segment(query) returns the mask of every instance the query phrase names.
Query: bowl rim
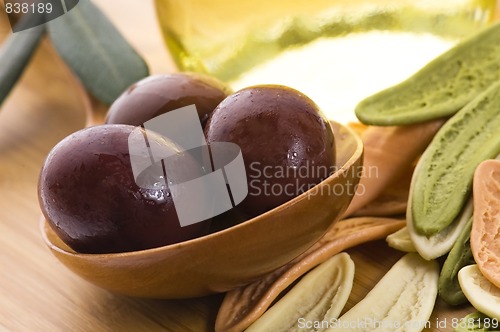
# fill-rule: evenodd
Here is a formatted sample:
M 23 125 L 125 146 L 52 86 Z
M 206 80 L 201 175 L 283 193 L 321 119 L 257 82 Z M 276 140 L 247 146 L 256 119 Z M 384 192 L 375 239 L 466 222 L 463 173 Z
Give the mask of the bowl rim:
M 163 251 L 179 249 L 185 246 L 223 236 L 227 233 L 239 228 L 247 227 L 247 225 L 254 223 L 272 213 L 277 213 L 285 208 L 295 204 L 311 194 L 311 191 L 316 190 L 318 186 L 324 186 L 328 182 L 338 177 L 359 160 L 362 156 L 364 148 L 363 143 L 360 137 L 353 129 L 346 125 L 337 122 L 333 120 L 327 120 L 343 130 L 348 132 L 354 139 L 356 146 L 353 153 L 342 166 L 338 167 L 334 173 L 319 183 L 310 188 L 306 191 L 290 200 L 276 207 L 257 216 L 232 226 L 206 235 L 180 242 L 152 248 L 127 252 L 111 253 L 79 253 L 72 250 L 67 250 L 57 245 L 49 239 L 48 233 L 50 232 L 55 236 L 59 238 L 56 233 L 52 230 L 45 217 L 41 216 L 39 225 L 43 240 L 48 247 L 52 250 L 67 256 L 86 258 L 111 259 L 121 257 L 138 257 Z

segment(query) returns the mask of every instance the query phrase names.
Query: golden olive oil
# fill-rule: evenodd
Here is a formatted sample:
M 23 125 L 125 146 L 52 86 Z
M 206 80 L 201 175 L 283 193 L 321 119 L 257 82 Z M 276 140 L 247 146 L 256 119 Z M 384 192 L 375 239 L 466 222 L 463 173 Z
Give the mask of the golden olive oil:
M 496 1 L 492 0 L 289 0 L 272 1 L 265 0 L 156 0 L 157 13 L 167 46 L 180 70 L 206 72 L 232 84 L 235 89 L 252 84 L 269 83 L 287 84 L 306 93 L 322 107 L 329 117 L 345 122 L 353 118 L 353 109 L 358 101 L 379 90 L 402 80 L 459 40 L 474 33 L 494 20 Z

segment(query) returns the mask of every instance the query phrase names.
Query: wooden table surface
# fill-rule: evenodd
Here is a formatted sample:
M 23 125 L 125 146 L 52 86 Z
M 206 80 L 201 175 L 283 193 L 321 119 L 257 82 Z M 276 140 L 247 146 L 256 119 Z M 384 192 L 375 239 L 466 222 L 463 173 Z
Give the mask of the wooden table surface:
M 60 139 L 84 126 L 85 114 L 78 95 L 73 87 L 68 73 L 59 69 L 53 63 L 46 63 L 47 54 L 44 50 L 37 52 L 33 62 L 16 88 L 0 109 L 0 331 L 212 331 L 216 314 L 222 295 L 186 300 L 147 300 L 122 297 L 98 288 L 81 279 L 68 270 L 51 255 L 42 240 L 38 225 L 40 214 L 37 196 L 37 179 L 42 162 L 47 153 Z M 167 72 L 173 70 L 172 62 L 164 48 L 158 30 L 151 1 L 123 0 L 95 0 L 109 15 L 123 33 L 146 58 L 154 72 Z M 355 285 L 347 306 L 351 306 L 363 297 L 402 254 L 387 247 L 382 240 L 349 251 L 356 264 L 356 274 Z M 438 301 L 431 323 L 438 319 L 460 317 L 474 310 L 469 306 L 450 308 Z M 2 12 L 0 28 L 0 35 L 5 36 L 9 30 Z M 432 331 L 452 331 L 449 320 L 445 329 L 433 326 Z

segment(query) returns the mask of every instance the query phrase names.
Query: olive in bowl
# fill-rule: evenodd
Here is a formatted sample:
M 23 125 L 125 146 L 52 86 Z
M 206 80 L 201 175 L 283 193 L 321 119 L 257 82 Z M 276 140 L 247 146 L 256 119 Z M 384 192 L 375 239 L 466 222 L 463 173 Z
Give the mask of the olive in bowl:
M 241 149 L 245 165 L 248 187 L 248 195 L 239 207 L 250 216 L 256 216 L 274 208 L 305 192 L 326 178 L 335 171 L 335 144 L 331 125 L 315 103 L 301 92 L 285 86 L 275 85 L 260 85 L 242 89 L 224 99 L 211 114 L 205 128 L 205 133 L 208 144 L 215 142 L 231 142 L 237 144 Z
M 209 220 L 203 222 L 181 227 L 167 183 L 167 179 L 159 177 L 156 181 L 157 187 L 146 188 L 138 186 L 132 170 L 129 146 L 129 137 L 136 127 L 127 125 L 100 125 L 81 130 L 65 138 L 54 147 L 48 155 L 42 168 L 38 188 L 41 209 L 48 223 L 61 240 L 74 250 L 81 253 L 114 253 L 135 251 L 158 247 L 191 239 L 206 234 L 209 226 Z M 148 138 L 150 145 L 154 144 L 169 153 L 177 153 L 177 147 L 162 137 L 149 133 Z
M 198 115 L 203 127 L 207 120 L 209 115 L 220 102 L 232 92 L 230 88 L 215 78 L 206 75 L 195 73 L 174 73 L 172 74 L 159 74 L 148 77 L 134 84 L 125 91 L 121 95 L 110 107 L 107 113 L 105 122 L 109 124 L 127 124 L 136 126 L 140 126 L 145 122 L 170 111 L 194 104 L 197 109 Z

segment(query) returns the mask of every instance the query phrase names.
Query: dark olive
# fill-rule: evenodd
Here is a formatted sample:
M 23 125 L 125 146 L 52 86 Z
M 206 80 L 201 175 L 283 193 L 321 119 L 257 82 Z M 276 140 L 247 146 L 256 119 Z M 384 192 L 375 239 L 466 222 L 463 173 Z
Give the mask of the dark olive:
M 335 152 L 334 137 L 330 124 L 313 101 L 303 94 L 289 87 L 274 85 L 261 85 L 243 89 L 229 96 L 219 104 L 209 118 L 205 130 L 207 142 L 233 142 L 241 148 L 248 180 L 248 195 L 239 207 L 252 217 L 278 206 L 304 192 L 330 175 L 335 165 Z
M 132 170 L 128 140 L 130 133 L 137 127 L 125 125 L 101 125 L 80 130 L 64 139 L 51 150 L 42 168 L 38 188 L 41 208 L 48 222 L 61 239 L 78 253 L 107 253 L 131 251 L 152 248 L 191 239 L 205 234 L 208 230 L 208 222 L 202 222 L 187 226 L 181 227 L 166 180 L 162 182 L 158 178 L 158 186 L 151 189 L 145 189 L 137 185 Z M 170 152 L 176 151 L 176 146 L 159 137 L 148 135 L 150 146 L 155 145 Z
M 182 107 L 195 104 L 202 126 L 204 126 L 209 115 L 213 110 L 226 96 L 232 92 L 230 88 L 216 79 L 205 75 L 194 73 L 177 73 L 173 74 L 155 75 L 146 78 L 136 83 L 126 90 L 111 106 L 107 114 L 106 123 L 113 124 L 127 124 L 137 126 L 141 125 L 145 122 L 157 116 Z

